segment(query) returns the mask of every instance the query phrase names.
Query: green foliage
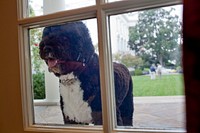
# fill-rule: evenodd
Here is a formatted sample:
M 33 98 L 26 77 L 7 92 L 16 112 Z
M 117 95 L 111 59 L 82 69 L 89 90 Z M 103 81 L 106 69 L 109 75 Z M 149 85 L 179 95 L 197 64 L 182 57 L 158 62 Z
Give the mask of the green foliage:
M 31 59 L 33 71 L 37 72 L 41 72 L 41 64 L 43 64 L 43 62 L 40 57 L 39 52 L 39 43 L 41 40 L 42 28 L 37 28 L 35 29 L 30 29 L 29 31 L 30 39 L 31 55 Z
M 135 69 L 134 74 L 136 76 L 143 75 L 143 73 L 141 69 Z
M 41 68 L 41 64 L 42 66 L 43 62 L 40 57 L 39 54 L 39 43 L 41 39 L 41 29 L 37 28 L 39 29 L 33 29 L 29 30 L 30 40 L 31 56 L 32 71 L 34 74 L 32 75 L 33 81 L 34 98 L 35 99 L 44 99 L 45 97 L 45 87 L 44 82 L 45 84 L 44 77 L 44 73 L 42 69 Z
M 29 5 L 29 17 L 34 17 L 35 15 L 34 11 L 31 5 Z M 32 2 L 31 0 L 30 2 Z
M 135 51 L 136 55 L 142 57 L 143 61 L 144 59 L 144 64 L 160 63 L 160 64 L 164 66 L 166 61 L 167 63 L 168 61 L 169 60 L 180 60 L 180 58 L 174 58 L 174 55 L 180 57 L 180 42 L 179 38 L 181 37 L 181 24 L 177 15 L 171 15 L 174 10 L 172 7 L 171 10 L 166 10 L 162 8 L 158 8 L 158 9 L 145 10 L 145 11 L 139 13 L 138 17 L 138 21 L 135 26 L 130 28 L 129 33 L 129 47 L 133 50 Z
M 33 85 L 34 95 L 34 99 L 44 99 L 45 97 L 45 84 L 44 73 L 35 73 L 35 75 L 34 73 L 32 77 L 33 79 Z
M 134 70 L 132 70 L 128 72 L 131 74 L 129 75 L 134 76 Z
M 133 67 L 133 66 L 137 68 L 137 67 L 142 65 L 143 63 L 142 59 L 140 57 L 134 56 L 130 54 L 127 54 L 123 55 L 121 59 L 122 63 L 126 65 L 128 67 Z
M 143 68 L 143 72 L 142 70 L 143 74 L 149 74 L 149 68 Z
M 143 61 L 140 57 L 136 56 L 134 56 L 131 54 L 124 54 L 118 53 L 114 55 L 114 60 L 115 60 L 125 65 L 129 68 L 132 67 L 137 68 L 143 65 Z
M 182 73 L 183 71 L 182 67 L 181 66 L 177 66 L 176 69 L 176 71 Z
M 144 68 L 143 71 L 149 71 L 149 68 Z
M 31 57 L 32 71 L 34 74 L 32 75 L 33 81 L 33 87 L 34 95 L 34 99 L 44 99 L 45 97 L 45 87 L 44 74 L 43 70 L 44 71 L 41 67 L 41 66 L 43 63 L 43 62 L 40 57 L 39 52 L 39 43 L 41 40 L 42 32 L 43 28 L 32 28 L 34 29 L 29 29 L 29 40 L 31 53 Z M 35 16 L 34 10 L 33 9 L 30 4 L 29 16 L 31 17 Z M 32 2 L 31 0 L 30 2 Z
M 154 79 L 156 80 L 152 80 L 151 81 L 150 76 L 133 76 L 133 90 L 134 96 L 169 96 L 180 95 L 184 95 L 184 94 L 183 75 L 181 74 L 174 75 L 174 74 L 172 75 L 163 75 L 161 79 L 159 78 Z
M 31 58 L 32 68 L 34 72 L 41 72 L 41 64 L 43 64 L 43 62 L 40 57 L 39 54 L 39 42 L 41 41 L 42 33 L 43 28 L 32 28 L 34 29 L 29 29 L 29 38 L 30 36 L 29 40 L 31 52 Z M 35 13 L 31 5 L 29 5 L 29 13 L 30 17 L 36 16 L 35 15 Z M 29 4 L 32 2 L 31 0 Z

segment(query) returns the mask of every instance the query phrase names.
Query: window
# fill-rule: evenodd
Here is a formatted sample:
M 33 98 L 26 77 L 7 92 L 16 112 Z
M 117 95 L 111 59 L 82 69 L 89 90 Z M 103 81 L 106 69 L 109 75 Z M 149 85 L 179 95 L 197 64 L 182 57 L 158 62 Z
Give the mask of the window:
M 23 16 L 26 17 L 28 17 L 39 16 L 47 14 L 54 13 L 61 11 L 75 9 L 84 7 L 91 6 L 95 5 L 95 0 L 81 0 L 83 1 L 75 0 L 72 1 L 68 0 L 59 0 L 55 1 L 51 0 L 42 0 L 44 1 L 38 0 L 29 0 L 27 4 L 28 10 L 24 12 L 28 15 Z
M 141 49 L 139 45 L 131 50 L 131 44 L 130 35 L 137 21 L 137 16 L 144 11 L 150 11 L 150 9 L 155 9 L 180 4 L 182 2 L 178 0 L 174 1 L 169 0 L 161 1 L 140 0 L 116 1 L 109 2 L 107 3 L 102 0 L 73 1 L 73 2 L 66 0 L 60 0 L 56 2 L 44 0 L 44 3 L 19 0 L 19 23 L 21 63 L 22 86 L 24 118 L 25 130 L 42 130 L 49 131 L 84 132 L 150 132 L 184 132 L 184 117 L 182 113 L 180 117 L 180 126 L 178 128 L 170 125 L 166 125 L 162 127 L 158 125 L 148 125 L 145 120 L 151 121 L 154 120 L 148 113 L 137 117 L 138 110 L 140 109 L 142 114 L 149 109 L 144 106 L 152 100 L 147 98 L 148 102 L 143 102 L 140 107 L 138 106 L 142 98 L 133 97 L 137 91 L 131 89 L 126 93 L 131 94 L 124 98 L 121 90 L 114 90 L 121 85 L 116 80 L 118 68 L 125 69 L 123 66 L 117 64 L 113 64 L 112 61 L 120 62 L 121 63 L 126 64 L 131 74 L 131 69 L 136 73 L 136 69 L 140 67 L 142 63 L 146 63 L 136 48 Z M 68 24 L 78 23 L 82 21 L 88 29 L 95 52 L 99 57 L 99 66 L 101 91 L 101 95 L 102 111 L 103 126 L 91 122 L 87 125 L 79 124 L 70 124 L 64 125 L 63 120 L 62 113 L 59 106 L 60 96 L 58 91 L 62 81 L 62 76 L 59 81 L 53 74 L 48 72 L 48 68 L 46 68 L 46 64 L 50 65 L 50 70 L 54 72 L 58 70 L 51 69 L 57 62 L 54 57 L 49 58 L 45 57 L 46 62 L 40 59 L 38 46 L 45 37 L 44 31 L 46 26 L 54 28 L 53 32 L 57 33 L 56 28 L 63 25 Z M 128 112 L 132 112 L 133 108 L 132 104 L 121 103 L 114 97 L 118 97 L 124 100 L 130 101 L 134 101 L 134 108 L 135 110 L 133 116 L 134 125 L 130 127 L 131 123 L 125 118 L 131 116 L 126 116 Z M 136 64 L 130 66 L 123 58 L 121 61 L 122 55 L 129 54 L 135 58 Z M 76 60 L 82 59 L 82 65 L 85 66 L 85 58 L 81 58 L 82 55 L 77 54 Z M 124 77 L 123 80 L 127 82 L 126 84 L 131 84 L 132 77 Z M 142 40 L 146 41 L 145 38 L 149 32 L 148 32 L 142 36 L 145 37 L 138 40 L 134 40 L 136 46 L 137 42 Z M 165 110 L 164 106 L 158 106 L 155 103 L 155 108 L 162 108 L 161 111 Z M 169 56 L 167 62 L 173 64 L 173 60 Z M 42 47 L 42 50 L 47 51 L 52 48 L 47 47 Z M 150 55 L 154 58 L 158 60 L 158 57 L 155 57 L 151 49 Z M 134 82 L 139 83 L 138 79 L 133 78 L 133 88 L 134 86 Z M 181 103 L 179 112 L 184 111 L 183 106 Z M 173 43 L 181 42 L 180 36 Z M 167 102 L 166 106 L 171 105 L 174 99 L 171 99 L 171 102 Z M 140 119 L 144 119 L 143 123 L 136 123 Z M 75 50 L 70 51 L 72 55 L 76 55 Z M 170 38 L 173 35 L 163 34 L 163 35 Z M 181 102 L 184 103 L 184 95 L 181 99 Z M 120 114 L 124 114 L 122 119 L 119 116 Z M 127 22 L 132 22 L 131 28 L 130 26 Z M 71 39 L 63 37 L 64 40 L 69 40 Z M 149 48 L 143 47 L 148 52 Z M 26 5 L 28 5 L 29 9 L 25 9 Z M 123 112 L 117 112 L 122 108 Z M 142 73 L 146 72 L 144 67 Z M 139 86 L 140 86 L 146 83 L 140 83 Z M 114 109 L 120 106 L 119 110 Z M 72 57 L 67 60 L 72 61 Z M 158 124 L 162 120 L 157 120 Z M 124 126 L 121 121 L 125 121 Z M 151 110 L 148 112 L 156 113 Z M 169 27 L 167 24 L 163 26 Z M 134 56 L 136 55 L 140 55 L 139 57 Z M 177 49 L 173 48 L 172 51 Z M 171 68 L 169 71 L 173 71 Z M 140 74 L 140 70 L 137 70 Z M 113 27 L 118 27 L 117 29 Z M 156 32 L 151 34 L 156 34 Z
M 175 129 L 184 129 L 185 125 L 184 110 L 184 98 L 183 79 L 181 57 L 181 51 L 180 49 L 182 45 L 181 35 L 182 13 L 182 5 L 176 5 L 174 6 L 170 6 L 139 11 L 120 14 L 110 16 L 110 31 L 112 50 L 112 60 L 119 63 L 125 64 L 128 68 L 133 78 L 133 83 L 134 105 L 135 110 L 133 120 L 134 125 L 133 128 L 152 128 Z M 116 26 L 119 20 L 124 23 L 118 25 L 122 26 L 122 27 L 118 34 Z M 155 67 L 155 73 L 150 72 L 152 63 Z M 117 40 L 118 35 L 122 40 L 118 45 Z M 148 99 L 150 101 L 143 101 Z M 126 106 L 128 106 L 127 102 Z

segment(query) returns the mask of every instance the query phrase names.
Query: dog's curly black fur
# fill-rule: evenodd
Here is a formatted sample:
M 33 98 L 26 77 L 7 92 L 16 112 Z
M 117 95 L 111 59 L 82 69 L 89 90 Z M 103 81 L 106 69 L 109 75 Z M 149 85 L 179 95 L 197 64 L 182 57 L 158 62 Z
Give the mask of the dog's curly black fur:
M 101 98 L 100 85 L 99 62 L 98 55 L 96 54 L 87 28 L 84 23 L 80 22 L 65 23 L 67 24 L 46 27 L 43 32 L 42 40 L 39 45 L 40 49 L 40 55 L 45 61 L 49 67 L 49 71 L 53 72 L 57 77 L 73 72 L 81 82 L 81 87 L 84 91 L 83 98 L 84 101 L 87 101 L 92 110 L 92 120 L 95 125 L 102 125 L 102 115 Z M 132 80 L 128 70 L 124 65 L 117 63 L 113 63 L 114 69 L 115 89 L 116 103 L 117 125 L 122 126 L 132 126 L 134 108 L 133 103 L 133 96 L 132 91 L 133 89 Z M 71 120 L 65 116 L 63 112 L 63 115 L 65 124 L 73 124 L 77 122 Z M 63 110 L 63 99 L 61 96 L 61 106 L 62 112 Z

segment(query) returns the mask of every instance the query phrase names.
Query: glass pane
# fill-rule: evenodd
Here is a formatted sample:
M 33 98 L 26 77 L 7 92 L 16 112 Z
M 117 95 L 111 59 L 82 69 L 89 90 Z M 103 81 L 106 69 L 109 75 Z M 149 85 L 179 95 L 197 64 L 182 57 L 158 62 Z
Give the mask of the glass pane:
M 55 25 L 46 27 L 30 29 L 29 34 L 31 59 L 33 92 L 34 94 L 34 124 L 56 124 L 64 125 L 62 124 L 102 125 L 102 111 L 101 104 L 100 81 L 99 70 L 98 51 L 97 47 L 98 43 L 97 32 L 97 23 L 96 19 L 87 20 L 76 22 L 70 22 L 60 25 Z
M 111 2 L 120 1 L 122 0 L 108 0 L 108 2 Z
M 57 12 L 67 10 L 79 8 L 88 6 L 95 5 L 96 0 L 29 0 L 28 3 L 28 16 L 26 17 L 30 17 L 43 15 Z
M 116 15 L 110 16 L 110 25 L 111 33 L 110 31 L 112 50 L 112 58 L 114 62 L 118 62 L 114 66 L 115 84 L 115 88 L 119 88 L 115 91 L 115 95 L 122 99 L 116 99 L 116 106 L 119 108 L 116 111 L 118 128 L 124 128 L 124 126 L 128 126 L 131 128 L 154 129 L 185 129 L 185 102 L 183 80 L 181 57 L 182 37 L 181 31 L 182 21 L 182 5 L 176 5 L 178 6 L 173 6 L 147 10 Z M 134 112 L 130 113 L 133 109 L 131 99 L 134 94 Z M 120 79 L 120 73 L 124 80 Z M 133 83 L 131 85 L 131 78 Z M 129 70 L 129 73 L 125 71 Z M 123 87 L 124 91 L 121 91 Z

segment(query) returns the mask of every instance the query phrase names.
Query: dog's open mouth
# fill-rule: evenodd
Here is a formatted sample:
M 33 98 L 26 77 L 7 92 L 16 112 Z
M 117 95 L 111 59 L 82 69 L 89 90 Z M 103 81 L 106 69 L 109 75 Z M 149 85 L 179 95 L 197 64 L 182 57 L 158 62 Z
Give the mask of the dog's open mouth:
M 48 55 L 44 58 L 48 67 L 49 72 L 53 72 L 56 76 L 64 75 L 69 73 L 74 72 L 74 74 L 78 75 L 86 68 L 85 63 L 84 63 L 80 61 L 74 60 L 76 61 L 72 60 L 68 61 L 70 60 L 65 61 L 67 60 L 61 60 L 63 59 L 56 58 L 55 54 L 50 52 L 51 53 L 45 54 Z
M 57 75 L 58 75 L 62 72 L 61 71 L 58 64 L 59 64 L 59 60 L 58 59 L 54 59 L 51 58 L 47 59 L 46 58 L 46 62 L 48 67 L 49 72 L 52 72 L 56 74 Z
M 59 62 L 58 59 L 48 59 L 47 62 L 49 68 L 51 68 L 55 67 L 58 63 Z
M 45 58 L 44 58 L 48 67 L 50 73 L 51 72 L 52 72 L 56 74 L 60 74 L 61 72 L 60 68 L 58 64 L 62 63 L 61 62 L 59 59 L 55 58 L 55 54 L 51 52 L 49 53 L 47 53 Z

